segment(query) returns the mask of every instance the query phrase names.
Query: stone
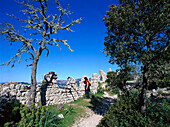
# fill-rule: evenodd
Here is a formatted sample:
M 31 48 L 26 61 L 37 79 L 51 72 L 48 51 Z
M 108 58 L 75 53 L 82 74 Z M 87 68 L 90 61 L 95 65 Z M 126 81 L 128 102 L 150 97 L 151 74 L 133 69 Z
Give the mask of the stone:
M 25 96 L 26 94 L 26 92 L 22 92 L 22 96 Z
M 34 100 L 37 102 L 41 102 L 41 97 L 38 97 Z
M 111 68 L 109 68 L 109 72 L 112 72 Z
M 10 89 L 15 89 L 15 84 L 11 84 L 10 87 Z
M 17 84 L 16 87 L 17 90 L 20 90 L 21 85 L 19 84 Z
M 50 101 L 54 100 L 54 97 L 50 97 L 50 99 L 49 97 Z
M 93 73 L 92 76 L 94 78 L 98 78 L 98 74 L 97 73 Z
M 20 97 L 20 100 L 26 100 L 26 97 Z
M 3 94 L 5 92 L 9 92 L 10 88 L 8 87 L 4 87 L 3 90 Z
M 21 92 L 19 91 L 18 90 L 17 96 L 20 97 L 21 96 Z
M 21 92 L 26 91 L 26 89 L 24 85 L 21 85 L 20 90 Z
M 39 91 L 41 91 L 41 87 L 39 85 L 36 89 L 37 93 Z
M 36 95 L 37 97 L 42 95 L 41 94 L 40 92 L 39 92 L 38 91 Z
M 25 94 L 26 97 L 30 97 L 30 92 L 28 90 Z
M 107 77 L 104 71 L 103 70 L 99 70 L 99 78 L 101 83 L 104 82 L 106 82 L 104 81 L 108 78 Z
M 12 89 L 10 92 L 11 95 L 16 95 L 17 92 L 16 89 Z
M 63 114 L 59 114 L 58 117 L 62 119 L 64 118 Z
M 58 79 L 57 74 L 54 73 L 56 72 L 49 72 L 49 73 L 44 75 L 44 79 L 48 82 L 46 83 L 57 83 L 57 77 Z
M 20 104 L 21 102 L 24 106 L 26 103 L 26 101 L 20 101 Z
M 71 84 L 69 85 L 74 84 L 77 82 L 73 79 L 75 78 L 69 77 L 68 76 L 66 85 Z

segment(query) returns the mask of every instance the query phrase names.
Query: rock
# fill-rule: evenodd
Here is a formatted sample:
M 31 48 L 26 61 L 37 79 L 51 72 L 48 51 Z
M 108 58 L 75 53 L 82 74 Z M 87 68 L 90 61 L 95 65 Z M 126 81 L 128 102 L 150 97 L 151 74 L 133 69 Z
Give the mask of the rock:
M 22 96 L 25 96 L 26 94 L 26 92 L 22 92 Z
M 104 81 L 108 78 L 107 77 L 104 71 L 103 70 L 99 70 L 99 74 L 100 82 L 106 82 Z
M 156 92 L 156 90 L 154 89 L 151 91 Z
M 26 103 L 26 101 L 20 101 L 20 104 L 21 102 L 24 106 Z
M 16 95 L 17 93 L 16 89 L 12 89 L 10 92 L 11 95 Z
M 37 102 L 41 102 L 41 97 L 38 97 L 34 100 Z
M 59 114 L 58 117 L 62 119 L 64 118 L 63 114 Z
M 30 92 L 28 90 L 25 94 L 26 97 L 30 97 Z
M 20 90 L 22 92 L 26 91 L 25 88 L 25 86 L 23 85 L 21 85 Z
M 15 89 L 15 84 L 11 84 L 10 87 L 10 89 Z
M 49 73 L 44 75 L 44 79 L 48 82 L 46 83 L 57 83 L 57 77 L 58 79 L 57 74 L 54 73 L 56 72 L 49 72 Z
M 4 87 L 3 90 L 3 92 L 9 92 L 10 88 L 8 87 Z
M 20 97 L 21 96 L 21 92 L 19 91 L 18 90 L 17 96 Z
M 27 97 L 20 97 L 20 101 L 21 99 L 22 101 L 27 99 L 25 98 Z
M 39 91 L 41 91 L 41 86 L 38 86 L 36 89 L 37 93 Z
M 16 87 L 17 90 L 20 90 L 21 85 L 19 84 L 17 84 Z

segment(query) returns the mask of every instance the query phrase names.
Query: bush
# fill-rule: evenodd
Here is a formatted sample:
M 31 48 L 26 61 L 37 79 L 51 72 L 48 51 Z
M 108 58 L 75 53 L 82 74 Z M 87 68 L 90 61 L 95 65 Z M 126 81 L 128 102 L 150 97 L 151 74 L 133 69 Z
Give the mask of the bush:
M 104 93 L 104 88 L 101 87 L 101 83 L 99 82 L 97 83 L 99 84 L 97 88 L 97 93 Z
M 17 100 L 12 100 L 11 98 L 11 100 L 7 102 L 4 106 L 1 107 L 2 110 L 0 110 L 0 120 L 1 118 L 0 123 L 0 125 L 5 126 L 6 126 L 6 127 L 10 125 L 10 126 L 14 125 L 19 122 L 21 118 L 20 112 L 19 108 L 20 110 L 21 103 Z
M 170 125 L 169 120 L 170 122 L 170 118 L 169 114 L 170 112 L 170 107 L 168 103 L 165 100 L 160 104 L 156 102 L 151 102 L 153 101 L 148 100 L 148 105 L 146 110 L 146 114 L 144 117 L 140 112 L 139 106 L 139 102 L 140 92 L 137 90 L 134 91 L 125 93 L 124 95 L 120 96 L 120 100 L 116 101 L 109 109 L 109 110 L 104 116 L 99 125 L 99 127 L 113 127 L 115 126 L 120 127 L 118 126 L 127 127 L 141 127 L 145 126 L 156 127 L 160 127 L 164 126 L 167 127 Z
M 157 91 L 158 95 L 162 95 L 163 93 L 163 91 L 161 90 L 159 90 Z
M 57 123 L 58 125 L 60 121 L 56 113 L 55 112 L 51 112 L 47 106 L 43 106 L 40 104 L 38 104 L 37 108 L 33 103 L 31 106 L 31 110 L 29 110 L 27 106 L 23 106 L 20 111 L 22 119 L 21 120 L 19 124 L 20 127 L 47 127 L 51 126 L 49 127 L 57 126 Z
M 118 88 L 115 88 L 112 93 L 115 94 L 119 94 L 120 92 Z

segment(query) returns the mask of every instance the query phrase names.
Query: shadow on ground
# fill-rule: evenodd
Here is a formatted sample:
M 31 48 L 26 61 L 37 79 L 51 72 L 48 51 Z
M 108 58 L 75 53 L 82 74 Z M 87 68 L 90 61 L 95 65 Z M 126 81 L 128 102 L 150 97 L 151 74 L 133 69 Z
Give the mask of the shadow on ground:
M 89 108 L 95 112 L 95 114 L 101 115 L 104 116 L 105 112 L 107 112 L 108 111 L 110 106 L 112 105 L 115 100 L 115 99 L 107 97 L 101 97 L 103 98 L 95 97 L 93 96 L 90 103 L 92 104 L 92 106 L 88 106 Z

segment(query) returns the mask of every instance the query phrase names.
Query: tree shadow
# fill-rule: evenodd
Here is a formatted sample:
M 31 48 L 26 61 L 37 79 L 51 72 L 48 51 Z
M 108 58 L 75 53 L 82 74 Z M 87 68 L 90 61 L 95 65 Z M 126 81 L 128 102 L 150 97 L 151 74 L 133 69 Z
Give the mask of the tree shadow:
M 48 84 L 45 84 L 41 86 L 41 103 L 42 105 L 46 105 L 46 93 Z
M 112 105 L 115 100 L 115 99 L 107 97 L 101 97 L 103 98 L 96 97 L 93 95 L 90 104 L 91 102 L 92 106 L 88 106 L 89 108 L 95 112 L 95 114 L 101 115 L 104 116 L 104 114 L 108 111 L 110 106 Z

